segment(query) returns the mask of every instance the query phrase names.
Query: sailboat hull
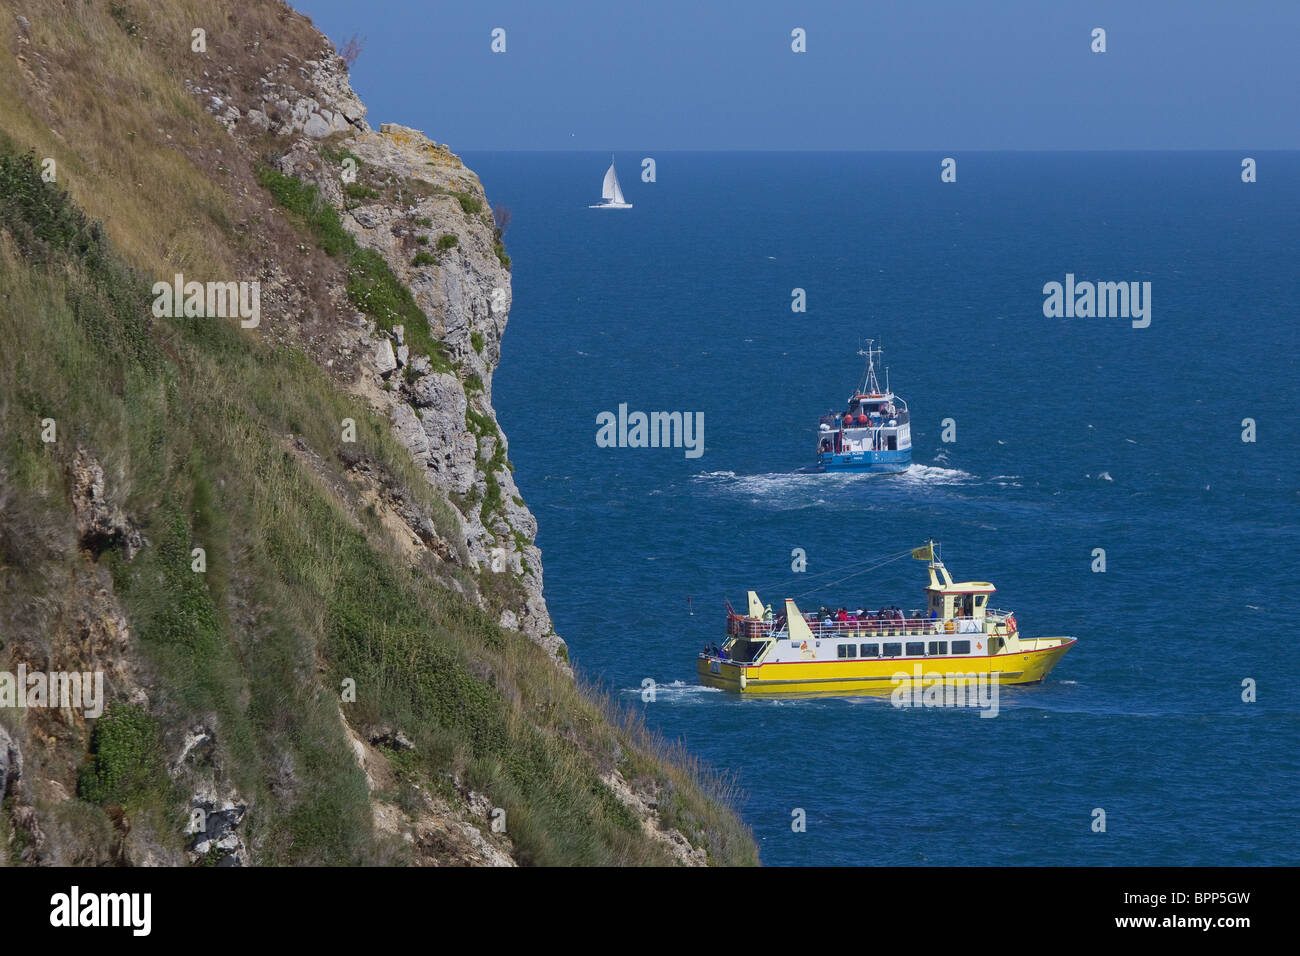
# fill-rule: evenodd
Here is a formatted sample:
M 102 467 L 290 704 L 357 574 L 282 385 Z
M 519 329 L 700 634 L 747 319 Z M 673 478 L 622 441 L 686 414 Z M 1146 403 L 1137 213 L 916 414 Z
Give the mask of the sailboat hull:
M 627 203 L 603 202 L 604 203 L 595 204 L 588 207 L 594 209 L 628 209 L 632 208 L 632 203 Z

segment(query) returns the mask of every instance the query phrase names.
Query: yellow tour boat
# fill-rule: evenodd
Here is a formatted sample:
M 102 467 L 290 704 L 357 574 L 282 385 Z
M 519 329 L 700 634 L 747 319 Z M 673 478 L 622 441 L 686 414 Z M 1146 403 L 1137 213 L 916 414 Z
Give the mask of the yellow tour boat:
M 698 656 L 697 671 L 703 685 L 750 694 L 828 694 L 832 695 L 889 694 L 906 679 L 994 682 L 1005 685 L 1040 682 L 1076 641 L 1076 637 L 1022 637 L 1013 613 L 988 606 L 996 588 L 989 582 L 954 582 L 930 543 L 911 552 L 913 558 L 929 561 L 928 607 L 924 612 L 885 608 L 877 612 L 839 610 L 823 617 L 803 614 L 792 599 L 786 599 L 784 613 L 774 616 L 754 591 L 748 591 L 748 613 L 742 615 L 728 608 L 727 637 L 721 646 L 708 648 Z

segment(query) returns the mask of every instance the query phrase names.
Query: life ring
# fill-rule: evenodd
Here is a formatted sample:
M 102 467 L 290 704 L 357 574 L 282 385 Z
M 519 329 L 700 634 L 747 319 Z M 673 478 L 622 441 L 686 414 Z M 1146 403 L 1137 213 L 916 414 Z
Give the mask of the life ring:
M 944 628 L 946 633 L 950 634 L 954 633 L 955 629 L 955 624 L 953 620 L 949 620 L 945 622 Z

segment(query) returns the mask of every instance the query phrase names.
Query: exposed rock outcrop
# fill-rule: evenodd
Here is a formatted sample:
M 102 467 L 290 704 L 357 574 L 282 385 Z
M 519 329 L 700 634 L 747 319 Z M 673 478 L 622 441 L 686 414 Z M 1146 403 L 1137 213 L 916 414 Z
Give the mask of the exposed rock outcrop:
M 17 744 L 10 736 L 3 726 L 0 726 L 0 803 L 15 791 L 22 777 L 22 754 Z
M 120 509 L 106 498 L 104 473 L 101 464 L 85 449 L 79 447 L 68 469 L 72 505 L 81 546 L 96 556 L 111 547 L 121 547 L 127 559 L 131 560 L 144 544 L 144 539 L 139 531 Z
M 287 141 L 275 163 L 280 172 L 313 184 L 339 210 L 342 222 L 361 248 L 378 253 L 424 314 L 436 355 L 424 355 L 401 324 L 383 330 L 357 312 L 337 324 L 335 350 L 361 358 L 358 377 L 348 384 L 384 414 L 430 484 L 446 495 L 462 526 L 461 538 L 473 573 L 511 573 L 519 579 L 521 599 L 500 615 L 501 622 L 545 647 L 563 670 L 569 671 L 563 640 L 555 635 L 543 595 L 541 555 L 534 543 L 538 526 L 519 493 L 508 463 L 508 448 L 492 407 L 492 382 L 511 305 L 510 275 L 481 182 L 447 149 L 408 127 L 387 123 L 377 132 L 365 122 L 366 108 L 352 90 L 342 60 L 327 49 L 293 71 L 286 62 L 258 81 L 256 96 L 246 100 L 238 89 L 193 88 L 236 138 L 256 139 L 270 133 Z M 340 154 L 352 164 L 345 173 Z

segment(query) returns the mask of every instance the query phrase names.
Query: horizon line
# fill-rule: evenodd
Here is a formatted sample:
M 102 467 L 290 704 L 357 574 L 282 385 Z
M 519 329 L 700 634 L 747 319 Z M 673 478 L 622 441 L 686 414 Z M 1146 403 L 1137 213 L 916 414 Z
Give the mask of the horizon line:
M 1130 147 L 1076 148 L 1018 147 L 934 148 L 918 147 L 781 149 L 766 147 L 744 147 L 666 148 L 641 146 L 637 147 L 613 147 L 614 152 L 643 152 L 651 149 L 661 153 L 685 152 L 702 153 L 749 153 L 760 152 L 783 153 L 1025 153 L 1242 153 L 1300 153 L 1300 147 Z M 440 143 L 456 151 L 541 153 L 584 152 L 607 152 L 610 147 L 540 147 L 454 146 L 450 143 Z

